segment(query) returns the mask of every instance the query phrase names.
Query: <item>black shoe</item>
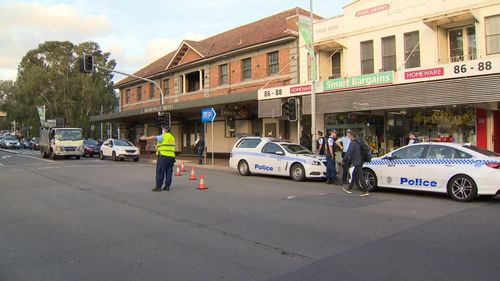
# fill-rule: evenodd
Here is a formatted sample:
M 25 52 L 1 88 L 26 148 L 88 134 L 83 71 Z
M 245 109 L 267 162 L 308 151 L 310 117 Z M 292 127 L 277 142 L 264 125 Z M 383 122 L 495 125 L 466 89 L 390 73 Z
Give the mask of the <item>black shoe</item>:
M 161 190 L 161 188 L 156 187 L 151 190 L 154 192 L 160 192 Z
M 168 187 L 164 187 L 163 190 L 165 191 L 169 191 L 171 189 Z

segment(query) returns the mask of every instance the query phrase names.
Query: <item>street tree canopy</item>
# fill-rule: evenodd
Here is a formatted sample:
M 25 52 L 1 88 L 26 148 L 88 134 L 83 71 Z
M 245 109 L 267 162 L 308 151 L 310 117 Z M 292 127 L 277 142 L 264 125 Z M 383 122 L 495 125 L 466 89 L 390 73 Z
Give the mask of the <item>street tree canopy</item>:
M 114 60 L 110 58 L 110 54 L 102 52 L 98 44 L 94 42 L 86 42 L 76 45 L 67 41 L 48 41 L 41 44 L 35 49 L 28 51 L 18 66 L 17 80 L 9 85 L 2 81 L 1 88 L 8 88 L 8 93 L 0 95 L 0 110 L 7 112 L 8 121 L 17 121 L 21 126 L 32 125 L 36 130 L 40 124 L 36 106 L 46 105 L 46 119 L 64 118 L 66 125 L 85 129 L 89 128 L 89 117 L 100 113 L 102 107 L 106 113 L 112 111 L 117 101 L 113 88 L 113 73 L 106 71 L 98 71 L 91 74 L 79 73 L 79 59 L 85 54 L 90 54 L 94 56 L 94 63 L 113 70 L 116 64 Z

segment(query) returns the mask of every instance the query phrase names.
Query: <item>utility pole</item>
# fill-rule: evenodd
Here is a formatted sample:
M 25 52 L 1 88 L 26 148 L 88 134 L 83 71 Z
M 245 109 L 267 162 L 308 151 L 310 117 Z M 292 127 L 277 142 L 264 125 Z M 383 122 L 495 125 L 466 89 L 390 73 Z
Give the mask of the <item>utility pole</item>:
M 315 88 L 316 74 L 316 56 L 314 50 L 314 34 L 313 21 L 314 23 L 313 14 L 313 0 L 310 0 L 310 9 L 311 31 L 311 37 L 310 50 L 309 54 L 311 57 L 311 65 L 310 69 L 311 81 L 311 125 L 312 147 L 312 151 L 316 154 L 316 115 L 316 92 Z

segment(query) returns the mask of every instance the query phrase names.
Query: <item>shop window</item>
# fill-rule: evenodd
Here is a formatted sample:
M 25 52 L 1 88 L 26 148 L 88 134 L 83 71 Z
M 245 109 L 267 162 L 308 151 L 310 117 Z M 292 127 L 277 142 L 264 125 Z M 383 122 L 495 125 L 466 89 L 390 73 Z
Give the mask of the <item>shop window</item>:
M 155 87 L 154 83 L 150 83 L 149 88 L 149 98 L 152 99 L 153 99 L 155 95 L 154 90 L 155 92 Z
M 500 53 L 500 15 L 494 15 L 496 16 L 486 17 L 485 20 L 485 27 L 486 47 L 486 51 L 487 55 L 497 54 Z
M 125 92 L 125 103 L 128 104 L 130 103 L 131 95 L 130 89 L 127 89 Z
M 396 69 L 396 47 L 395 36 L 388 36 L 390 37 L 386 37 L 382 38 L 382 65 L 383 71 L 395 71 Z
M 137 89 L 136 98 L 137 96 L 137 101 L 141 101 L 142 99 L 142 86 L 138 86 Z
M 341 54 L 340 52 L 336 52 L 332 54 L 331 55 L 331 71 L 332 75 L 328 78 L 332 79 L 341 78 Z
M 230 138 L 235 137 L 236 131 L 236 122 L 234 117 L 227 117 L 225 120 L 225 126 L 226 138 Z
M 369 40 L 371 41 L 360 42 L 361 56 L 361 74 L 367 74 L 374 73 L 374 59 L 373 44 L 373 40 Z
M 452 29 L 448 30 L 449 48 L 449 52 L 450 62 L 458 62 L 466 60 L 472 60 L 476 59 L 476 35 L 474 26 L 467 26 L 469 27 L 464 27 Z
M 420 48 L 419 33 L 420 32 L 416 31 L 415 32 L 405 33 L 404 36 L 404 42 L 405 62 L 405 68 L 411 68 L 420 67 Z
M 170 83 L 169 79 L 165 79 L 163 81 L 163 85 L 164 89 L 163 91 L 165 96 L 168 96 L 170 91 Z
M 242 60 L 242 80 L 250 80 L 251 78 L 251 58 L 247 58 Z
M 228 65 L 226 64 L 222 64 L 224 65 L 219 65 L 219 85 L 224 85 L 228 83 Z
M 279 60 L 278 51 L 276 51 L 267 54 L 268 68 L 268 74 L 269 76 L 280 73 L 279 72 Z

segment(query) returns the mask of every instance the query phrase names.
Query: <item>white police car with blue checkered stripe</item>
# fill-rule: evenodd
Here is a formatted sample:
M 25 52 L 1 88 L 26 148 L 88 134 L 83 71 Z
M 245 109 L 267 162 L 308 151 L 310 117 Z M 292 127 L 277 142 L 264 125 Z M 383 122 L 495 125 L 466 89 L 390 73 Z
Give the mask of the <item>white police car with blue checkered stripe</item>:
M 232 150 L 229 163 L 231 168 L 237 169 L 241 175 L 247 176 L 251 174 L 260 174 L 269 175 L 288 176 L 297 181 L 301 181 L 307 178 L 324 178 L 326 174 L 326 158 L 321 156 L 314 155 L 311 151 L 300 145 L 272 138 L 252 137 L 243 137 L 237 141 Z
M 469 201 L 478 196 L 493 196 L 500 192 L 500 155 L 496 153 L 469 145 L 449 143 L 419 143 L 400 148 L 379 158 L 373 158 L 371 162 L 365 163 L 363 167 L 365 178 L 369 187 L 369 191 L 373 191 L 379 187 L 384 187 L 445 193 L 449 194 L 456 201 Z

